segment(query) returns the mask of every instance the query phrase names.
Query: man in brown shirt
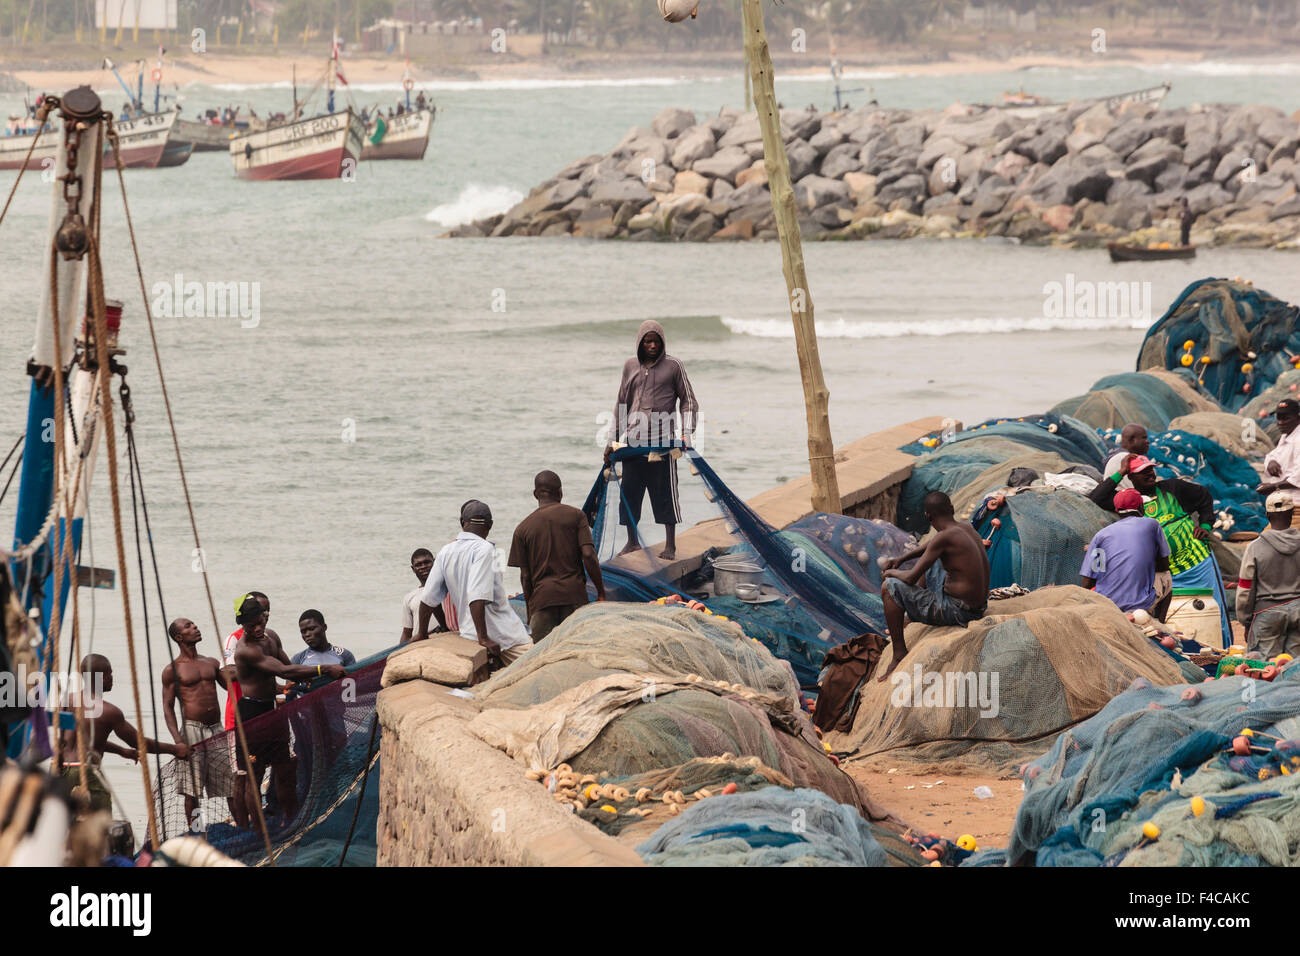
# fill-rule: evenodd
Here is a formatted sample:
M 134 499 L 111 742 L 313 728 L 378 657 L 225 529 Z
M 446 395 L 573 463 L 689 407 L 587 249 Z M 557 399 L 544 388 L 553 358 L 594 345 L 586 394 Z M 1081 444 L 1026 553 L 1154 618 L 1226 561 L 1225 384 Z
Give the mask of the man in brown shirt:
M 515 528 L 509 560 L 509 566 L 519 568 L 533 642 L 540 643 L 559 624 L 588 601 L 584 566 L 595 587 L 598 601 L 605 600 L 604 583 L 586 516 L 578 509 L 561 503 L 562 489 L 559 477 L 553 471 L 542 471 L 535 476 L 534 494 L 539 507 Z

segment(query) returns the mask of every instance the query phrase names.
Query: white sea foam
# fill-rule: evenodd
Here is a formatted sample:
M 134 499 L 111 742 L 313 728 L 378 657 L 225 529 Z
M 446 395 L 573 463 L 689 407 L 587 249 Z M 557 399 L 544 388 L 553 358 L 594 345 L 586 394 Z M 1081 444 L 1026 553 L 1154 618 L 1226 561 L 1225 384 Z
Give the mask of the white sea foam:
M 1145 64 L 1137 67 L 1147 72 L 1168 73 L 1187 73 L 1208 76 L 1287 76 L 1300 75 L 1300 62 L 1290 61 L 1232 61 L 1210 60 L 1200 62 L 1186 63 Z
M 598 87 L 668 87 L 697 82 L 721 82 L 721 77 L 679 77 L 575 78 L 502 78 L 478 80 L 455 80 L 451 79 L 417 80 L 416 88 L 428 91 L 452 91 L 535 90 Z M 402 92 L 402 78 L 395 75 L 391 81 L 375 82 L 354 82 L 337 90 L 338 95 L 342 95 L 346 89 L 354 92 Z M 237 91 L 259 89 L 290 89 L 290 82 L 266 82 L 262 83 L 228 83 L 208 84 L 211 88 L 226 91 Z
M 485 186 L 470 184 L 464 188 L 456 199 L 449 203 L 439 205 L 426 214 L 425 220 L 450 228 L 506 211 L 524 198 L 524 193 L 509 186 Z
M 1125 318 L 1109 319 L 1017 317 L 1013 318 L 960 318 L 903 322 L 850 321 L 838 317 L 815 322 L 818 336 L 825 339 L 865 339 L 910 337 L 914 336 L 933 337 L 966 334 L 1002 334 L 1030 331 L 1111 329 L 1142 329 L 1150 325 L 1146 320 Z M 793 338 L 793 327 L 790 319 L 738 319 L 723 316 L 721 321 L 734 334 L 765 338 Z

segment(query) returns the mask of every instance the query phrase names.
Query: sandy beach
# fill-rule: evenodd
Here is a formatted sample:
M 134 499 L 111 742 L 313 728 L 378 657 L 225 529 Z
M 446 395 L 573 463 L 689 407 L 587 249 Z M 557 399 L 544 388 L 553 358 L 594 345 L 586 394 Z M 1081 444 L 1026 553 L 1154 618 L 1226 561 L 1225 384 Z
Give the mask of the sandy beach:
M 648 54 L 619 55 L 612 53 L 537 58 L 501 57 L 486 53 L 464 58 L 437 70 L 412 63 L 411 74 L 417 83 L 436 79 L 564 81 L 676 77 L 716 77 L 740 68 L 739 51 L 733 56 L 714 53 L 658 59 Z M 934 76 L 1015 71 L 1042 68 L 1094 68 L 1102 65 L 1182 63 L 1204 60 L 1203 53 L 1155 48 L 1135 48 L 1111 53 L 1102 64 L 1098 57 L 1072 57 L 1056 55 L 1029 55 L 1000 58 L 953 53 L 944 61 L 922 62 L 848 54 L 841 57 L 847 75 L 864 74 Z M 288 82 L 296 66 L 300 84 L 309 85 L 323 69 L 323 54 L 211 52 L 166 57 L 163 85 L 262 85 Z M 52 64 L 14 68 L 8 75 L 35 90 L 61 90 L 85 83 L 97 88 L 116 87 L 108 70 Z M 345 77 L 353 84 L 400 86 L 405 62 L 400 56 L 344 56 Z M 816 58 L 789 56 L 775 58 L 779 75 L 821 75 L 827 70 L 820 54 Z M 120 52 L 120 62 L 130 62 Z

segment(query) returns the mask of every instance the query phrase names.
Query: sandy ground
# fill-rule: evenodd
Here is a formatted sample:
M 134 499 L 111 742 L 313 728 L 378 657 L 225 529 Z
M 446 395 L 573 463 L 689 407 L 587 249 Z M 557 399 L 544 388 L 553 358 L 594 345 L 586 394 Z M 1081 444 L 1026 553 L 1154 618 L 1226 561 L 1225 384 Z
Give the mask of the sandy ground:
M 872 799 L 922 831 L 931 832 L 954 841 L 963 834 L 972 834 L 981 848 L 1006 847 L 1022 794 L 1021 781 L 964 775 L 913 775 L 901 767 L 895 772 L 879 772 L 848 764 L 844 768 L 848 774 L 863 785 Z M 995 795 L 990 799 L 979 799 L 972 791 L 981 785 L 989 788 Z
M 729 70 L 717 60 L 656 59 L 650 56 L 588 57 L 579 62 L 556 57 L 511 60 L 485 54 L 461 61 L 457 70 L 435 72 L 412 65 L 412 76 L 418 82 L 446 76 L 468 79 L 569 79 L 677 75 L 717 76 Z M 257 84 L 287 82 L 296 63 L 300 82 L 308 82 L 324 69 L 322 55 L 297 52 L 276 54 L 208 52 L 202 55 L 183 53 L 165 60 L 163 84 Z M 1045 55 L 1002 58 L 970 56 L 954 53 L 948 61 L 927 63 L 889 62 L 845 57 L 845 68 L 928 76 L 996 72 L 1037 67 L 1096 67 L 1096 60 Z M 14 69 L 9 75 L 35 89 L 65 89 L 85 82 L 96 87 L 116 84 L 106 70 L 52 66 Z M 401 57 L 344 56 L 344 72 L 351 83 L 400 83 L 405 63 Z M 1125 49 L 1122 62 L 1168 62 L 1200 60 L 1203 54 L 1159 49 Z M 825 65 L 799 68 L 776 63 L 779 74 L 824 74 Z

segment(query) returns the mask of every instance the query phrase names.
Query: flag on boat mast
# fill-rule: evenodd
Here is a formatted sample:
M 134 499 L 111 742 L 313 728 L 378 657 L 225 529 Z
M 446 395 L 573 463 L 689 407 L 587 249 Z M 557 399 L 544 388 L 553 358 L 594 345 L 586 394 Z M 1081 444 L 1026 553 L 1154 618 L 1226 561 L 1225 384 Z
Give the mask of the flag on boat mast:
M 331 58 L 333 71 L 336 77 L 341 84 L 345 86 L 349 85 L 342 72 L 340 58 L 341 38 L 336 35 L 333 37 Z

